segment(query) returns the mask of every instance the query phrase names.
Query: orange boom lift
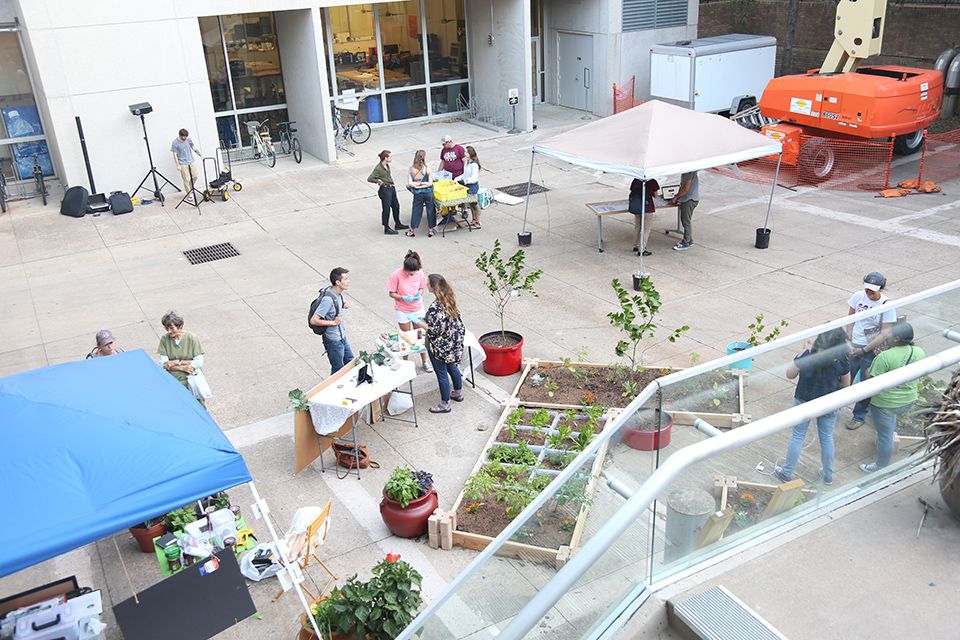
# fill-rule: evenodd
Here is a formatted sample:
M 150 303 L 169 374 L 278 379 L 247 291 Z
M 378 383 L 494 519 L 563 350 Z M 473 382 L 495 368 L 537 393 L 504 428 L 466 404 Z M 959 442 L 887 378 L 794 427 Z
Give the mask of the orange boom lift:
M 758 106 L 762 115 L 780 121 L 762 128 L 763 133 L 784 143 L 783 163 L 797 165 L 805 181 L 817 182 L 828 178 L 835 165 L 835 153 L 829 145 L 814 142 L 801 145 L 802 135 L 845 140 L 894 139 L 893 153 L 904 155 L 919 151 L 922 145 L 924 129 L 939 117 L 943 93 L 943 77 L 940 71 L 891 65 L 861 66 L 863 60 L 881 52 L 887 0 L 839 0 L 836 11 L 834 41 L 821 67 L 804 74 L 778 77 L 768 82 Z

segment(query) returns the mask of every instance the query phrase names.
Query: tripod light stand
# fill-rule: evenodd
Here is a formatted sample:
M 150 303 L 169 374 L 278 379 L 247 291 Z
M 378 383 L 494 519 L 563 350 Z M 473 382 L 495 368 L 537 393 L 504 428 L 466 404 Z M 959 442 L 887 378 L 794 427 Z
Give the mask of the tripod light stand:
M 152 177 L 153 184 L 154 188 L 153 193 L 154 198 L 160 201 L 162 207 L 165 199 L 161 189 L 168 184 L 178 191 L 181 191 L 175 184 L 160 173 L 154 165 L 145 123 L 145 115 L 152 112 L 153 108 L 149 103 L 139 103 L 128 106 L 131 114 L 140 117 L 144 135 L 143 138 L 146 146 L 150 168 L 139 185 L 133 192 L 134 197 L 142 189 L 150 190 L 144 186 L 148 179 Z M 164 182 L 161 186 L 158 181 L 158 177 Z
M 200 210 L 200 203 L 204 198 L 203 194 L 195 188 L 195 177 L 193 174 L 192 165 L 188 164 L 187 166 L 190 178 L 190 189 L 176 206 L 175 209 L 178 209 L 180 205 L 186 203 L 196 208 L 199 214 Z

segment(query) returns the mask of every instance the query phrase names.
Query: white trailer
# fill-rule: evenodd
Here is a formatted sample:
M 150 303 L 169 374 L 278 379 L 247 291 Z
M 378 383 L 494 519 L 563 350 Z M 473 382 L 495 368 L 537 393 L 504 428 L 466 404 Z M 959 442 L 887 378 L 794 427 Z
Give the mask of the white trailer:
M 650 95 L 654 98 L 702 112 L 722 112 L 737 108 L 734 101 L 746 96 L 759 97 L 768 83 L 774 76 L 776 41 L 775 37 L 738 34 L 718 36 L 653 45 L 651 49 Z

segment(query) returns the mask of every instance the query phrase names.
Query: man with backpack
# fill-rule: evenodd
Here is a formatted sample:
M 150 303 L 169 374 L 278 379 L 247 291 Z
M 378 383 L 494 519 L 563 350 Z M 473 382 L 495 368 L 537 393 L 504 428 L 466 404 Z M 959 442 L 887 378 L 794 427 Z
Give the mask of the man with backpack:
M 349 286 L 348 270 L 338 266 L 330 272 L 330 286 L 321 290 L 319 297 L 311 302 L 308 323 L 315 334 L 322 335 L 327 357 L 331 366 L 331 376 L 355 358 L 345 335 L 342 311 L 350 306 L 343 300 L 343 293 Z

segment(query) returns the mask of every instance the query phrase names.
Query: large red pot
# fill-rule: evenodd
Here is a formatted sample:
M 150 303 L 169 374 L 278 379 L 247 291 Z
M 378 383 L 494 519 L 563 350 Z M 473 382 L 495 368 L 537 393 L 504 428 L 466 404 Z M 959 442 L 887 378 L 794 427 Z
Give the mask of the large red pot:
M 500 376 L 512 375 L 520 370 L 522 362 L 522 354 L 523 338 L 520 334 L 509 331 L 503 332 L 495 331 L 481 335 L 479 341 L 486 355 L 483 365 L 484 372 L 491 375 Z M 487 344 L 489 340 L 498 338 L 502 335 L 517 342 L 513 345 L 501 347 Z
M 165 523 L 161 522 L 149 528 L 139 527 L 131 527 L 129 530 L 135 539 L 142 552 L 147 553 L 155 553 L 154 539 L 164 535 L 166 531 Z
M 427 533 L 427 522 L 429 518 L 439 506 L 437 493 L 432 487 L 427 494 L 410 502 L 405 509 L 399 503 L 389 498 L 384 494 L 380 506 L 381 516 L 391 533 L 399 537 L 410 538 L 419 537 Z
M 673 423 L 672 419 L 667 425 L 658 430 L 648 430 L 638 429 L 625 425 L 622 427 L 623 433 L 623 440 L 626 445 L 632 448 L 645 451 L 654 451 L 665 447 L 670 444 Z

